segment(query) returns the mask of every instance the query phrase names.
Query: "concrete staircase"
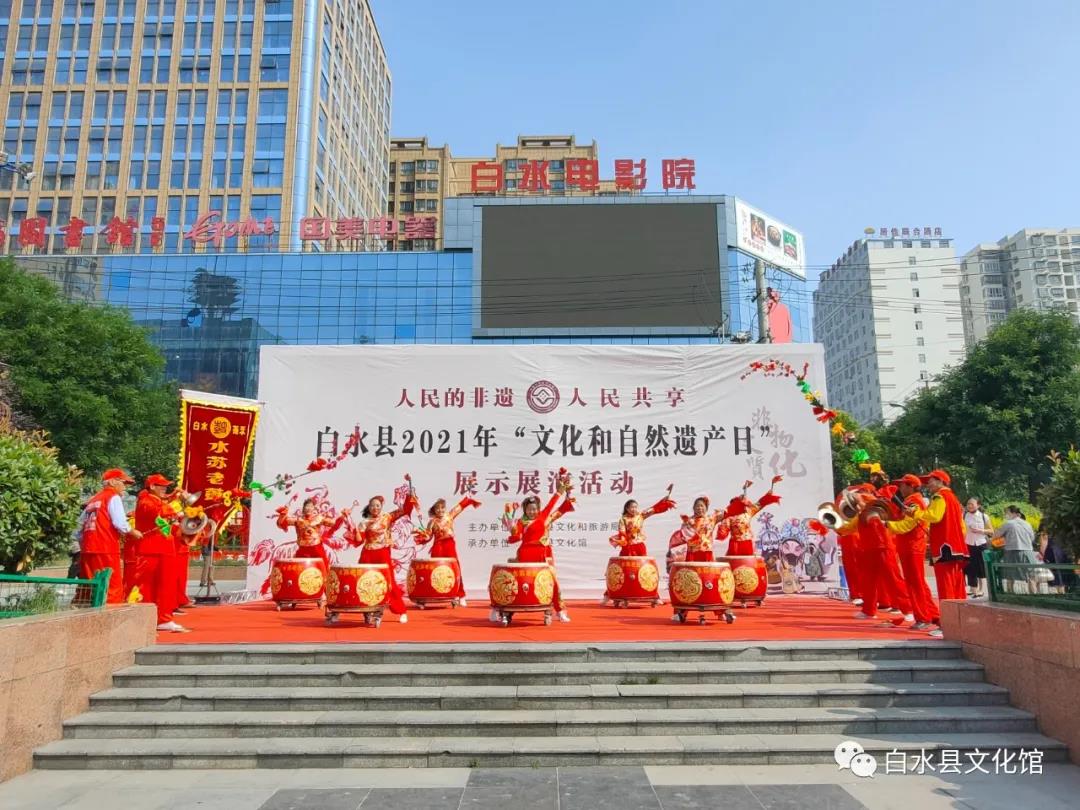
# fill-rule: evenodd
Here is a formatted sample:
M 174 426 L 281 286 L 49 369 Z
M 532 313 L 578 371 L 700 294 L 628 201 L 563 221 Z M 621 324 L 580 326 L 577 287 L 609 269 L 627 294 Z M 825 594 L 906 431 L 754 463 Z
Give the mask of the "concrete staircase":
M 886 751 L 1041 749 L 1047 762 L 1067 759 L 1065 746 L 1038 733 L 1033 715 L 1009 706 L 1007 691 L 984 682 L 982 667 L 963 659 L 957 645 L 935 642 L 824 642 L 616 644 L 177 645 L 138 651 L 135 665 L 114 674 L 114 687 L 91 698 L 90 711 L 65 723 L 64 738 L 35 752 L 38 769 L 277 768 L 576 765 L 585 764 L 730 764 L 831 763 L 837 743 L 853 738 L 883 762 Z

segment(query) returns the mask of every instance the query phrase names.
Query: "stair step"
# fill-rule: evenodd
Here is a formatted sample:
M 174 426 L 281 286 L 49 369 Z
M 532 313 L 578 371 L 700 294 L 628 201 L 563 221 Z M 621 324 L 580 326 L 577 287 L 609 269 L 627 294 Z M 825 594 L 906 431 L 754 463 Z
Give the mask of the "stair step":
M 507 737 L 319 738 L 285 737 L 210 739 L 66 739 L 43 746 L 35 754 L 35 766 L 42 769 L 311 768 L 558 766 L 595 764 L 624 765 L 697 764 L 779 764 L 832 763 L 837 737 L 832 734 L 750 734 L 740 735 Z M 1041 750 L 1044 762 L 1064 762 L 1068 753 L 1064 744 L 1036 733 L 950 734 L 914 734 L 850 735 L 883 764 L 888 751 L 916 754 L 943 749 L 960 751 Z
M 249 688 L 171 687 L 115 688 L 91 696 L 90 704 L 93 711 L 309 711 L 519 709 L 533 708 L 572 709 L 728 708 L 886 706 L 1007 705 L 1009 692 L 1001 687 L 980 682 L 960 683 L 858 684 L 702 684 L 521 686 L 349 687 L 263 687 L 253 691 Z
M 348 643 L 277 645 L 218 645 L 210 644 L 161 645 L 137 651 L 135 664 L 150 665 L 219 664 L 272 664 L 479 663 L 566 663 L 600 661 L 652 661 L 821 660 L 956 659 L 961 657 L 961 645 L 935 640 L 905 640 L 893 642 L 867 641 L 746 642 L 677 642 L 641 644 L 600 643 L 554 644 L 529 643 L 395 644 Z
M 1030 713 L 1007 706 L 979 707 L 889 708 L 807 708 L 796 713 L 787 708 L 597 710 L 439 711 L 378 711 L 160 712 L 98 712 L 81 715 L 64 723 L 65 739 L 148 738 L 344 738 L 353 739 L 421 737 L 655 736 L 781 734 L 873 735 L 877 734 L 1035 732 L 1035 719 Z
M 815 683 L 980 682 L 983 678 L 982 666 L 962 659 L 950 660 L 886 660 L 703 662 L 614 662 L 508 664 L 292 664 L 132 666 L 113 674 L 116 687 L 201 686 L 205 687 L 320 686 L 360 686 L 378 683 L 404 686 L 483 685 L 645 684 L 676 683 Z

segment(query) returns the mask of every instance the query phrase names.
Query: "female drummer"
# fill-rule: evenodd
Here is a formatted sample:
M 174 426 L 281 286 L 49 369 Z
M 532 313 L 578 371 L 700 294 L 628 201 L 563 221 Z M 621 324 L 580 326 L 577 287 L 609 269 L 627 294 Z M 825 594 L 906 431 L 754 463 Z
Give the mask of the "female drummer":
M 523 517 L 517 520 L 513 526 L 508 540 L 510 544 L 520 543 L 515 562 L 546 563 L 554 567 L 553 553 L 551 548 L 550 527 L 562 516 L 574 510 L 573 500 L 569 495 L 571 487 L 568 477 L 563 476 L 556 488 L 556 492 L 544 508 L 540 509 L 540 498 L 531 495 L 522 502 Z M 570 622 L 559 588 L 557 575 L 555 575 L 553 599 L 560 622 Z M 497 611 L 492 610 L 492 621 L 498 621 Z
M 612 536 L 609 540 L 612 546 L 620 549 L 620 556 L 647 556 L 646 538 L 644 532 L 644 521 L 651 516 L 665 512 L 675 507 L 675 502 L 670 499 L 671 489 L 670 485 L 665 497 L 648 509 L 641 511 L 638 502 L 632 499 L 625 503 L 622 515 L 619 523 L 618 534 Z
M 286 531 L 291 527 L 295 528 L 298 547 L 295 558 L 321 558 L 329 571 L 330 562 L 323 540 L 332 535 L 340 526 L 342 522 L 348 515 L 348 510 L 343 510 L 340 516 L 335 520 L 319 512 L 317 500 L 309 497 L 303 503 L 299 514 L 289 515 L 286 507 L 280 507 L 277 511 L 278 517 L 276 522 L 279 528 Z
M 432 543 L 430 557 L 435 558 L 452 558 L 459 562 L 454 533 L 454 522 L 466 508 L 481 506 L 479 501 L 466 497 L 448 512 L 446 500 L 441 498 L 434 503 L 429 510 L 430 520 L 427 527 L 417 534 L 419 544 Z M 459 605 L 463 607 L 467 606 L 463 584 L 459 579 L 453 597 L 459 599 Z
M 753 481 L 745 481 L 741 495 L 731 500 L 725 511 L 724 518 L 717 524 L 716 541 L 728 540 L 727 556 L 751 556 L 756 554 L 754 534 L 751 519 L 760 511 L 770 505 L 779 503 L 781 498 L 772 491 L 776 484 L 783 480 L 782 476 L 777 475 L 772 480 L 769 490 L 756 502 L 751 501 L 746 493 Z
M 402 507 L 389 512 L 383 512 L 384 499 L 381 495 L 372 497 L 362 512 L 363 522 L 355 527 L 351 541 L 353 545 L 361 546 L 360 564 L 384 564 L 389 567 L 390 577 L 390 593 L 389 606 L 391 611 L 398 616 L 401 623 L 407 623 L 406 605 L 395 575 L 392 554 L 394 544 L 391 529 L 398 520 L 411 514 L 417 503 L 414 492 L 410 491 Z
M 672 536 L 669 549 L 683 544 L 683 537 L 688 548 L 685 560 L 688 562 L 714 562 L 713 547 L 713 538 L 717 525 L 724 517 L 724 511 L 720 510 L 709 511 L 710 501 L 705 495 L 694 500 L 692 516 L 683 516 L 683 531 Z

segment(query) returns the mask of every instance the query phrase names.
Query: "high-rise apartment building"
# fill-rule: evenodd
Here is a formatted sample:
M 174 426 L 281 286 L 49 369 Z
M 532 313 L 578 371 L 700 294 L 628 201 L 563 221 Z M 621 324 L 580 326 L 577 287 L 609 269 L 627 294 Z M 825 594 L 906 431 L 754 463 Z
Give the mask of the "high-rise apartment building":
M 555 196 L 591 196 L 616 193 L 613 180 L 600 180 L 597 190 L 587 191 L 567 187 L 566 161 L 576 159 L 596 161 L 600 158 L 596 141 L 586 145 L 578 145 L 573 135 L 520 135 L 514 145 L 496 144 L 494 155 L 479 157 L 453 157 L 448 146 L 431 146 L 426 138 L 394 138 L 391 142 L 388 214 L 399 219 L 416 215 L 437 217 L 436 240 L 406 240 L 390 247 L 407 250 L 441 249 L 444 234 L 441 198 L 474 195 L 472 167 L 480 162 L 498 164 L 503 170 L 503 194 L 511 196 L 519 193 L 525 166 L 531 161 L 545 162 L 545 179 L 549 187 L 540 192 Z
M 1053 309 L 1068 310 L 1080 321 L 1080 228 L 1058 229 L 1025 229 L 994 243 L 981 243 L 964 255 L 961 264 L 962 281 L 960 289 L 963 310 L 965 341 L 970 346 L 986 337 L 990 330 L 1016 308 L 1026 307 L 1042 311 Z
M 855 242 L 821 277 L 814 295 L 814 337 L 825 346 L 827 384 L 830 405 L 848 412 L 862 424 L 893 421 L 902 411 L 904 400 L 931 384 L 935 375 L 964 358 L 964 337 L 959 294 L 960 272 L 951 238 L 922 238 L 914 234 L 910 238 L 866 237 Z
M 303 217 L 380 217 L 386 209 L 391 83 L 384 50 L 367 0 L 102 0 L 0 0 L 0 112 L 3 116 L 3 149 L 14 161 L 31 163 L 39 176 L 28 185 L 9 172 L 0 174 L 0 251 L 98 252 L 193 250 L 207 241 L 184 236 L 211 210 L 221 214 L 204 220 L 202 235 L 244 237 L 249 247 L 298 246 L 297 222 Z

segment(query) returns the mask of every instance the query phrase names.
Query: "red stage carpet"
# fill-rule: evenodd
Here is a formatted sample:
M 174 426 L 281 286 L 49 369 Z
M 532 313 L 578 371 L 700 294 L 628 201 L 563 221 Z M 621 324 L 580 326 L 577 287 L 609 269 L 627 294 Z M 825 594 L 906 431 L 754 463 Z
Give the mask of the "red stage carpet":
M 403 626 L 388 611 L 380 628 L 365 627 L 359 614 L 343 614 L 339 625 L 327 627 L 322 611 L 312 607 L 278 612 L 270 601 L 192 609 L 177 620 L 193 631 L 189 633 L 158 633 L 160 643 L 473 642 L 606 642 L 702 640 L 754 641 L 928 639 L 927 634 L 882 625 L 880 621 L 854 620 L 856 607 L 820 596 L 770 596 L 761 608 L 733 609 L 737 619 L 731 626 L 709 614 L 707 625 L 700 626 L 695 616 L 685 625 L 672 622 L 670 606 L 617 609 L 586 602 L 569 603 L 570 623 L 544 626 L 539 614 L 519 614 L 508 628 L 489 623 L 487 601 L 456 609 L 409 610 L 409 622 Z

